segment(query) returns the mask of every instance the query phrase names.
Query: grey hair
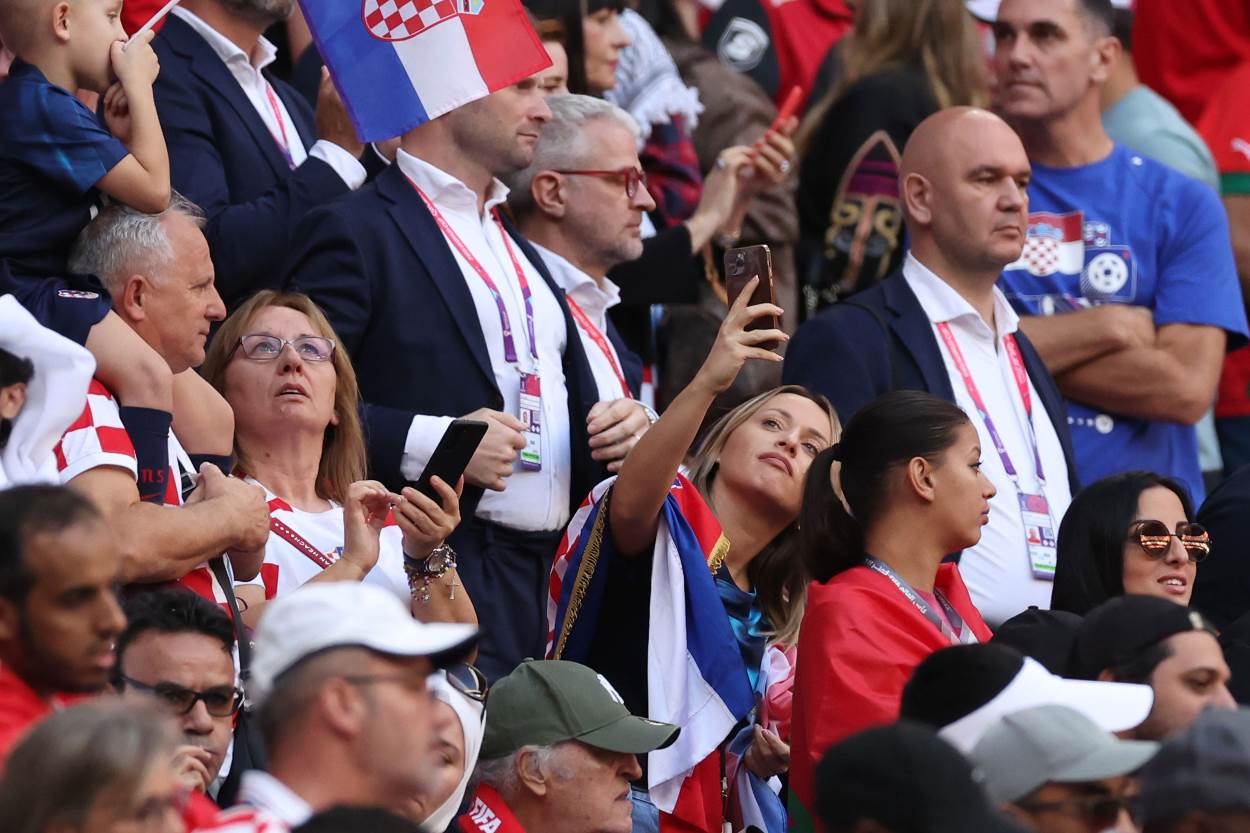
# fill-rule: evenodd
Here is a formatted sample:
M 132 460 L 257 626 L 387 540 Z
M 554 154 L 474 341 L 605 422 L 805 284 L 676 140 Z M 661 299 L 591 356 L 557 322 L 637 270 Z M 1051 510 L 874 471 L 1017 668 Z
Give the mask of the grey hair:
M 111 295 L 115 295 L 127 277 L 139 271 L 151 278 L 154 272 L 167 267 L 175 257 L 165 226 L 165 221 L 174 214 L 186 217 L 199 228 L 204 228 L 205 214 L 196 204 L 175 192 L 168 207 L 159 214 L 149 214 L 120 203 L 113 203 L 86 226 L 77 239 L 69 260 L 69 269 L 76 274 L 97 276 Z
M 8 833 L 38 833 L 63 827 L 79 829 L 92 810 L 103 802 L 122 810 L 137 799 L 141 784 L 154 765 L 170 766 L 177 738 L 170 723 L 156 712 L 114 699 L 105 699 L 60 711 L 37 725 L 13 750 L 6 764 L 4 779 L 0 781 L 0 829 Z
M 534 178 L 540 171 L 582 167 L 593 148 L 585 135 L 584 127 L 590 122 L 602 119 L 612 121 L 629 132 L 636 141 L 643 136 L 636 120 L 624 110 L 602 99 L 586 95 L 569 94 L 548 97 L 547 102 L 553 116 L 542 127 L 531 162 L 527 167 L 504 179 L 510 190 L 508 200 L 513 211 L 520 215 L 534 209 L 530 188 Z
M 481 783 L 489 785 L 507 800 L 514 796 L 519 784 L 517 765 L 520 756 L 527 752 L 533 752 L 539 767 L 550 771 L 557 778 L 568 781 L 577 774 L 569 768 L 557 765 L 556 761 L 564 748 L 577 741 L 564 741 L 556 744 L 542 746 L 530 745 L 524 746 L 510 754 L 502 757 L 486 760 L 479 760 L 475 772 L 475 778 Z

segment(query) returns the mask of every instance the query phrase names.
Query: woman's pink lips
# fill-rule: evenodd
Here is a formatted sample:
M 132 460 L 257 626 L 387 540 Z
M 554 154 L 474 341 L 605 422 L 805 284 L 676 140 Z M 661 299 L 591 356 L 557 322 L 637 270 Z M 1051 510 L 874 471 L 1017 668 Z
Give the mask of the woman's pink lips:
M 758 459 L 767 463 L 775 461 L 776 466 L 785 470 L 788 475 L 793 475 L 793 467 L 790 461 L 778 454 L 770 452 L 760 455 Z

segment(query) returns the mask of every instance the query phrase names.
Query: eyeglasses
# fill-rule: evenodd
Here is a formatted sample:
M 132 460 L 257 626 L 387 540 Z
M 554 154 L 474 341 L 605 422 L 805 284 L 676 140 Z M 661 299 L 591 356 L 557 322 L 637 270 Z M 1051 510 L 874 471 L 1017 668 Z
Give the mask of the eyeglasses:
M 266 334 L 249 334 L 241 337 L 236 349 L 241 346 L 246 358 L 257 361 L 271 361 L 278 358 L 285 346 L 290 345 L 295 353 L 303 360 L 313 362 L 323 362 L 332 359 L 336 345 L 335 340 L 318 336 L 302 336 L 289 340 Z
M 1197 563 L 1206 558 L 1210 552 L 1211 542 L 1209 533 L 1202 525 L 1183 521 L 1177 523 L 1175 532 L 1170 531 L 1165 523 L 1158 520 L 1149 519 L 1138 521 L 1131 525 L 1128 540 L 1136 542 L 1149 557 L 1162 558 L 1171 547 L 1171 538 L 1177 538 L 1186 552 L 1190 561 Z
M 616 170 L 558 170 L 554 173 L 577 176 L 587 176 L 607 178 L 624 178 L 625 191 L 628 199 L 634 199 L 638 192 L 638 188 L 646 185 L 646 177 L 644 172 L 638 168 L 629 167 Z
M 1129 799 L 1124 796 L 1098 794 L 1051 802 L 1017 802 L 1017 806 L 1029 813 L 1033 813 L 1049 811 L 1070 814 L 1075 813 L 1085 818 L 1098 828 L 1106 828 L 1115 825 L 1121 812 L 1129 808 Z
M 353 685 L 369 685 L 385 683 L 395 683 L 412 691 L 420 691 L 426 689 L 426 680 L 429 675 L 423 672 L 401 672 L 397 673 L 389 673 L 345 675 L 340 678 Z
M 199 691 L 164 682 L 151 685 L 122 675 L 119 681 L 136 689 L 153 695 L 165 705 L 175 715 L 184 715 L 190 712 L 198 701 L 203 701 L 206 709 L 211 716 L 226 717 L 234 715 L 243 706 L 244 694 L 240 689 L 230 686 L 221 686 Z
M 474 666 L 466 662 L 446 669 L 446 674 L 449 684 L 464 696 L 477 702 L 485 702 L 489 689 L 489 684 L 483 673 Z

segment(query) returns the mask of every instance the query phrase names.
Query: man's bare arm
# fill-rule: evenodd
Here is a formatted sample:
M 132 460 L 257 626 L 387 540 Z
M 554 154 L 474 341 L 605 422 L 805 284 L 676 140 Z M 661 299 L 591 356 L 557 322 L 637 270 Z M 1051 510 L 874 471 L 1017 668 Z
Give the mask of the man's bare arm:
M 1021 318 L 1020 327 L 1036 349 L 1049 370 L 1056 377 L 1082 364 L 1124 349 L 1153 345 L 1155 338 L 1153 316 L 1149 308 L 1116 304 L 1105 304 L 1097 307 L 1048 316 L 1026 316 Z

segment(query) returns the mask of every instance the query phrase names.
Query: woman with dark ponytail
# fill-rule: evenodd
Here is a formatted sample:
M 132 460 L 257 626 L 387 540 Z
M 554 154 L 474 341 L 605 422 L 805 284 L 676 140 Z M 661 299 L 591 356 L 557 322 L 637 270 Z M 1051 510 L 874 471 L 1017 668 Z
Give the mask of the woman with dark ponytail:
M 980 471 L 981 449 L 976 430 L 958 406 L 919 391 L 899 391 L 882 396 L 859 411 L 845 427 L 840 442 L 823 451 L 810 466 L 799 523 L 803 558 L 815 583 L 809 588 L 808 605 L 800 632 L 792 730 L 791 788 L 801 807 L 791 802 L 794 823 L 803 828 L 802 808 L 812 808 L 814 768 L 827 747 L 860 730 L 897 719 L 901 691 L 913 668 L 929 654 L 948 645 L 988 641 L 991 634 L 973 603 L 954 563 L 942 563 L 946 556 L 978 543 L 996 489 Z

